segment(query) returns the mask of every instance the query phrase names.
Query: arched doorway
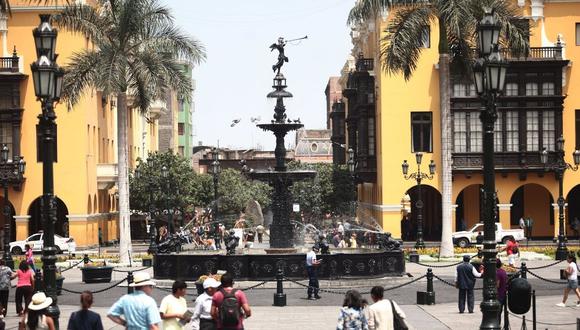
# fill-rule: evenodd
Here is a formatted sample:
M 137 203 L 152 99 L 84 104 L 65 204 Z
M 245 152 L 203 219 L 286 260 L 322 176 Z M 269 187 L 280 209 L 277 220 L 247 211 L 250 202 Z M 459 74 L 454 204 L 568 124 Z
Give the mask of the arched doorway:
M 519 222 L 520 218 L 531 218 L 533 222 L 532 230 L 529 236 L 533 238 L 546 238 L 551 239 L 554 235 L 554 214 L 552 205 L 554 200 L 550 192 L 544 187 L 538 184 L 525 184 L 516 189 L 512 195 L 510 202 L 512 204 L 510 214 L 510 222 L 511 228 L 519 228 Z
M 466 187 L 460 192 L 456 200 L 457 207 L 455 211 L 456 217 L 455 231 L 462 231 L 466 230 L 482 220 L 481 211 L 481 190 L 483 186 L 480 184 L 474 184 Z
M 580 185 L 576 185 L 573 189 L 571 189 L 567 196 L 566 200 L 568 205 L 566 222 L 567 224 L 567 228 L 566 232 L 568 237 L 575 237 L 576 239 L 580 239 L 579 232 L 572 230 L 572 225 L 576 219 L 580 221 Z M 580 231 L 580 225 L 576 230 Z
M 425 241 L 441 241 L 442 222 L 441 197 L 440 192 L 431 186 L 427 185 L 421 185 L 421 199 L 423 203 L 423 237 Z M 417 218 L 417 212 L 416 203 L 418 199 L 418 190 L 417 186 L 414 186 L 406 192 L 411 198 L 411 212 L 410 216 L 411 222 L 411 226 L 408 240 L 416 240 Z
M 56 214 L 55 233 L 59 235 L 67 238 L 69 234 L 68 209 L 63 201 L 57 197 L 55 197 L 57 210 Z M 44 223 L 42 223 L 42 214 L 41 201 L 42 197 L 37 197 L 31 204 L 28 211 L 28 215 L 30 216 L 29 223 L 29 235 L 36 233 L 41 230 L 44 230 Z
M 11 202 L 10 203 L 9 199 L 7 204 L 10 210 L 9 212 L 10 226 L 10 241 L 16 241 L 16 225 L 14 217 L 15 215 L 15 210 Z M 0 197 L 0 240 L 3 244 L 4 238 L 4 228 L 6 221 L 4 214 L 4 201 L 5 201 L 4 197 Z M 0 249 L 4 249 L 4 244 L 0 245 Z

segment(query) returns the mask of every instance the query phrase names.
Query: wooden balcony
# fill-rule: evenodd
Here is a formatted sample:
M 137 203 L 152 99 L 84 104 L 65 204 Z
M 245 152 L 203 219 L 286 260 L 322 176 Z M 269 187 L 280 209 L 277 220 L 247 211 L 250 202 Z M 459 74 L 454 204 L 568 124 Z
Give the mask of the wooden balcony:
M 0 73 L 18 73 L 19 71 L 19 57 L 11 56 L 13 57 L 0 57 Z
M 525 173 L 529 172 L 544 173 L 546 169 L 540 160 L 540 152 L 526 151 L 524 152 L 499 152 L 495 153 L 495 168 L 496 172 L 511 173 Z M 483 169 L 483 153 L 452 153 L 453 164 L 452 167 L 453 173 L 482 173 Z M 555 161 L 556 154 L 550 151 L 549 158 L 549 162 Z
M 356 62 L 355 66 L 356 70 L 356 71 L 361 72 L 373 71 L 374 69 L 374 59 L 370 58 L 359 58 Z
M 510 52 L 509 49 L 502 49 L 501 54 L 503 59 L 507 59 L 509 61 L 563 61 L 563 48 L 557 46 L 555 47 L 530 47 L 530 49 L 527 53 L 520 55 L 515 55 Z

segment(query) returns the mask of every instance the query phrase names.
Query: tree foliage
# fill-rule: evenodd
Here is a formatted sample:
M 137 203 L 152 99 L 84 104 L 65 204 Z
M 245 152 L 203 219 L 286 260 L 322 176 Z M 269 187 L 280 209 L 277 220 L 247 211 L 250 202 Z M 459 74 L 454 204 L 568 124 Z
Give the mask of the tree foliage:
M 248 179 L 239 171 L 232 169 L 225 169 L 219 176 L 218 192 L 219 196 L 219 210 L 220 214 L 238 214 L 244 210 L 250 201 L 256 200 L 263 209 L 269 207 L 270 203 L 270 198 L 271 188 L 265 183 L 258 181 L 253 181 Z
M 290 170 L 307 169 L 314 170 L 318 173 L 315 178 L 295 183 L 291 188 L 291 193 L 293 197 L 293 202 L 300 204 L 301 211 L 304 213 L 306 219 L 318 219 L 327 213 L 333 213 L 337 215 L 351 214 L 353 203 L 355 199 L 355 188 L 350 174 L 345 166 L 336 166 L 326 163 L 304 164 L 297 162 L 290 162 L 288 165 Z

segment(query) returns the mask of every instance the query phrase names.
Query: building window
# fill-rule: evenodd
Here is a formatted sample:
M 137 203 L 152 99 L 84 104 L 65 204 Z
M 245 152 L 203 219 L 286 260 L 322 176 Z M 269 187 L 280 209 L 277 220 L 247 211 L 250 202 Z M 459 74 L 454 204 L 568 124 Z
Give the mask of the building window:
M 538 111 L 526 111 L 526 151 L 539 151 L 539 122 Z
M 505 95 L 508 96 L 517 96 L 518 94 L 518 84 L 516 83 L 507 83 L 505 87 Z
M 184 135 L 184 123 L 178 123 L 178 135 Z
M 374 117 L 370 117 L 369 119 L 368 117 L 368 155 L 371 156 L 375 156 L 375 146 L 376 142 L 375 131 L 375 119 Z
M 518 112 L 512 111 L 508 111 L 510 112 L 506 112 L 506 152 L 515 152 L 519 151 L 519 131 L 518 116 Z
M 543 111 L 542 126 L 542 131 L 543 135 L 542 139 L 543 147 L 550 151 L 555 151 L 555 143 L 556 139 L 555 130 L 555 115 L 554 111 Z
M 454 115 L 453 127 L 454 129 L 453 134 L 454 152 L 467 152 L 467 137 L 466 116 L 466 112 L 455 112 Z
M 471 97 L 476 96 L 476 94 L 475 85 L 473 84 L 455 83 L 457 84 L 453 84 L 453 88 L 452 95 L 454 97 Z
M 11 159 L 13 154 L 12 128 L 12 123 L 8 122 L 0 122 L 0 147 L 1 147 L 6 144 L 9 149 L 9 159 Z
M 430 27 L 426 26 L 422 32 L 421 39 L 421 43 L 423 48 L 430 48 Z
M 538 94 L 538 84 L 536 83 L 526 83 L 526 96 L 537 96 Z
M 469 138 L 470 142 L 469 151 L 472 152 L 482 152 L 482 124 L 479 118 L 476 113 L 471 113 L 469 123 Z
M 432 112 L 411 112 L 412 138 L 412 152 L 432 152 Z M 373 120 L 373 127 L 374 125 L 374 118 Z M 374 128 L 373 133 L 374 135 Z
M 580 23 L 576 23 L 576 45 L 579 46 L 580 46 Z
M 552 82 L 546 82 L 542 83 L 542 95 L 553 95 L 555 94 L 555 90 L 554 83 Z
M 497 116 L 498 116 L 494 127 L 494 151 L 497 152 L 502 152 L 503 150 L 503 113 L 498 111 Z

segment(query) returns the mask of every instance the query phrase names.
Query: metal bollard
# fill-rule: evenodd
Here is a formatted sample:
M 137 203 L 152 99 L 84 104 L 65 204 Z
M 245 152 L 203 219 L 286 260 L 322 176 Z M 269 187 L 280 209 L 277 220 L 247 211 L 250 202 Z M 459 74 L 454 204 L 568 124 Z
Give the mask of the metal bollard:
M 33 272 L 35 272 L 34 276 L 35 280 L 35 286 L 34 284 L 35 289 L 34 292 L 45 291 L 45 287 L 43 279 L 42 270 L 43 269 L 37 269 Z
M 128 294 L 130 294 L 134 292 L 134 287 L 133 287 L 129 284 L 132 284 L 134 279 L 133 278 L 133 272 L 131 271 L 129 271 L 127 277 L 127 281 L 128 285 L 127 290 Z
M 580 318 L 577 318 L 577 330 L 580 330 Z
M 427 278 L 427 291 L 425 292 L 418 291 L 417 294 L 417 304 L 426 305 L 434 305 L 435 303 L 435 293 L 433 287 L 433 280 L 434 276 L 433 272 L 431 268 L 429 268 L 428 267 L 426 276 Z
M 522 262 L 521 265 L 521 278 L 527 279 L 527 269 L 526 262 Z
M 282 269 L 283 268 L 279 268 L 276 275 L 277 287 L 276 293 L 274 295 L 274 306 L 282 307 L 286 306 L 286 295 L 283 291 L 283 281 L 284 273 Z
M 532 290 L 532 318 L 533 316 L 532 322 L 532 326 L 533 330 L 536 330 L 537 323 L 536 310 L 536 297 L 535 290 Z

